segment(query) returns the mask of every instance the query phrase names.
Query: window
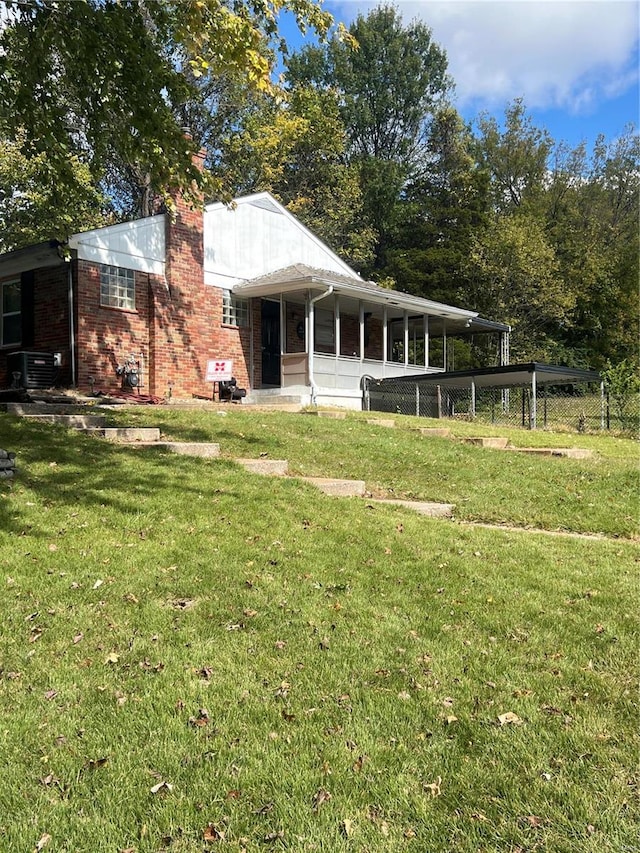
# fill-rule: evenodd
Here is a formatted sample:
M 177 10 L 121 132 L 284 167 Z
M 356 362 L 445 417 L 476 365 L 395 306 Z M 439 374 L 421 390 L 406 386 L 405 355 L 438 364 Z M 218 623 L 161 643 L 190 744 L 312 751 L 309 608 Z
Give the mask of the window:
M 100 305 L 129 310 L 135 310 L 135 283 L 133 270 L 115 266 L 101 265 L 100 270 L 101 274 L 100 287 Z
M 249 300 L 234 296 L 230 291 L 226 290 L 223 293 L 223 305 L 222 324 L 227 325 L 245 327 L 249 326 Z
M 0 327 L 0 346 L 7 346 L 20 344 L 22 332 L 21 315 L 21 287 L 19 281 L 0 283 L 0 289 L 1 305 L 2 309 Z

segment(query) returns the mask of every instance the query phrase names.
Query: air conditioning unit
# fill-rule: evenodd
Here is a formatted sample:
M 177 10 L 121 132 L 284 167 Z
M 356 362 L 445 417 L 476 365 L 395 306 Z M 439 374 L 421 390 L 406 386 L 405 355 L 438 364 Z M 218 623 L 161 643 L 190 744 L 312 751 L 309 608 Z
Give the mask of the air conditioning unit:
M 54 354 L 50 353 L 19 351 L 7 355 L 7 367 L 10 384 L 14 387 L 29 389 L 44 389 L 49 388 L 54 384 L 56 373 Z

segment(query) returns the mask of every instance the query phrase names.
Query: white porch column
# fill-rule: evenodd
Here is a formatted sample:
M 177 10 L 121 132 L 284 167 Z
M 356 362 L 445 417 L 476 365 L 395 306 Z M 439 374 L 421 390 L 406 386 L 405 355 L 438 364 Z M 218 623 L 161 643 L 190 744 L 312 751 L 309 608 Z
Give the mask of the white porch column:
M 448 352 L 447 341 L 446 324 L 446 320 L 443 319 L 443 367 L 444 371 L 448 371 Z
M 388 361 L 388 314 L 387 307 L 386 304 L 383 308 L 383 342 L 383 364 Z
M 530 405 L 530 429 L 534 430 L 536 429 L 537 415 L 537 380 L 536 371 L 534 369 L 532 375 L 531 387 L 532 395 Z
M 336 294 L 334 304 L 335 309 L 334 312 L 334 347 L 336 359 L 341 355 L 341 333 L 340 310 L 340 298 L 338 294 Z
M 425 368 L 429 368 L 429 316 L 424 314 L 424 364 Z
M 409 364 L 409 331 L 408 316 L 408 312 L 405 310 L 403 313 L 403 322 L 404 358 L 403 360 L 405 367 Z
M 363 302 L 359 299 L 359 358 L 362 363 L 364 358 L 365 342 L 365 327 L 364 306 Z

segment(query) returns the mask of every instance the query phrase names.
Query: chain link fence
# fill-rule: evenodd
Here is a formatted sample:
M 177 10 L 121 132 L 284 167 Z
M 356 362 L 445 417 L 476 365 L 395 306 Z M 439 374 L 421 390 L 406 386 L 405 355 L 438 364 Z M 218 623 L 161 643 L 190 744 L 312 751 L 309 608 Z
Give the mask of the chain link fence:
M 531 429 L 574 430 L 580 432 L 591 432 L 609 429 L 622 432 L 637 431 L 637 414 L 622 418 L 609 403 L 608 395 L 602 393 L 599 383 L 589 382 L 566 385 L 538 385 L 534 396 L 530 383 L 526 386 L 462 387 L 440 386 L 432 380 L 404 379 L 371 380 L 364 386 L 364 408 L 370 411 L 387 412 L 433 418 L 454 418 L 491 424 Z

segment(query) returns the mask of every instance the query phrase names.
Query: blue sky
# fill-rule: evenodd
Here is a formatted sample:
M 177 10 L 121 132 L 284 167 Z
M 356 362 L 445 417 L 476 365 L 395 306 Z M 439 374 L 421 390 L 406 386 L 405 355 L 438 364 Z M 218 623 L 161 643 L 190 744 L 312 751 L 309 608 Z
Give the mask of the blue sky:
M 611 142 L 632 122 L 638 128 L 640 107 L 639 62 L 640 1 L 636 0 L 396 0 L 394 4 L 407 24 L 417 18 L 431 28 L 433 40 L 447 51 L 450 73 L 456 84 L 456 106 L 466 120 L 472 121 L 483 110 L 501 120 L 506 104 L 521 96 L 536 125 L 547 129 L 557 142 L 564 141 L 574 146 L 585 140 L 590 149 L 600 132 Z M 364 14 L 379 4 L 368 0 L 326 0 L 323 7 L 332 13 L 335 19 L 348 25 L 360 12 Z M 288 26 L 283 33 L 292 49 L 306 42 L 295 29 Z

